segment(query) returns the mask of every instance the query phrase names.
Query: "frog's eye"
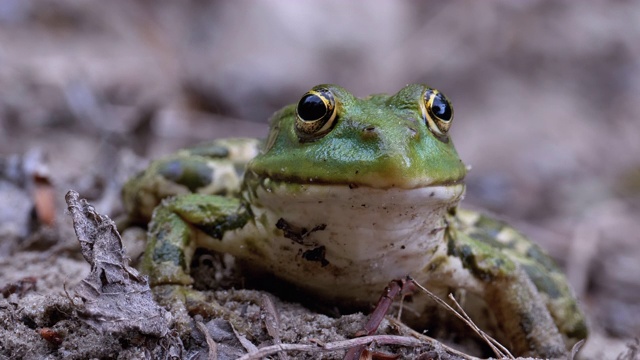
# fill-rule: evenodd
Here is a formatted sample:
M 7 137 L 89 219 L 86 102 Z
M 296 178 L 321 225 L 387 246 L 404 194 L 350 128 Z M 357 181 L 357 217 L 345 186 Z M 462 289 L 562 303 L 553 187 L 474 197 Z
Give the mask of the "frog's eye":
M 445 136 L 450 128 L 453 118 L 453 108 L 450 102 L 439 90 L 429 89 L 424 93 L 423 100 L 423 113 L 426 123 L 426 124 L 433 133 L 440 136 Z
M 336 116 L 336 106 L 334 96 L 328 89 L 322 88 L 315 88 L 304 95 L 299 102 L 296 109 L 296 115 L 295 130 L 301 141 L 312 141 L 320 137 L 330 131 L 335 122 Z

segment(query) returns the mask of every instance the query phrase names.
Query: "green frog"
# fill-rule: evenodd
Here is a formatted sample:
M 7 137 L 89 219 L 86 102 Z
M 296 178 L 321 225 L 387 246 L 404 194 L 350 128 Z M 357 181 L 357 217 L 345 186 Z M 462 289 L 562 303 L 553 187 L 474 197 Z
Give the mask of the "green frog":
M 154 161 L 147 170 L 128 182 L 123 190 L 124 205 L 131 218 L 149 221 L 148 242 L 141 265 L 153 286 L 170 285 L 187 287 L 194 282 L 189 269 L 196 247 L 233 255 L 256 270 L 270 274 L 336 305 L 374 304 L 389 281 L 409 276 L 438 294 L 456 293 L 461 297 L 464 307 L 485 309 L 479 313 L 491 320 L 498 338 L 517 355 L 562 356 L 576 341 L 587 336 L 585 321 L 565 277 L 543 250 L 506 224 L 482 214 L 457 208 L 465 192 L 464 180 L 467 170 L 454 148 L 449 132 L 453 119 L 453 108 L 444 93 L 424 85 L 408 85 L 392 96 L 381 94 L 358 98 L 337 85 L 318 85 L 303 95 L 299 102 L 285 107 L 271 117 L 268 138 L 263 142 L 252 139 L 221 139 Z M 407 305 L 418 320 L 430 310 L 430 301 L 416 293 Z M 421 326 L 430 327 L 426 315 Z

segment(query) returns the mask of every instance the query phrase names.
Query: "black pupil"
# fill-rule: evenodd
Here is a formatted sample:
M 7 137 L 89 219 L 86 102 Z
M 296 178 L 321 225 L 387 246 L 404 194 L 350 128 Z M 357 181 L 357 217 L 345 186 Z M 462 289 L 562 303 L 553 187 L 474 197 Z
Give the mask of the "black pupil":
M 303 120 L 308 121 L 312 121 L 317 120 L 321 118 L 325 115 L 327 110 L 325 104 L 319 96 L 314 94 L 310 94 L 303 97 L 300 101 L 297 109 L 299 117 Z
M 432 113 L 441 119 L 446 121 L 451 119 L 451 109 L 448 103 L 442 94 L 436 94 L 431 105 Z

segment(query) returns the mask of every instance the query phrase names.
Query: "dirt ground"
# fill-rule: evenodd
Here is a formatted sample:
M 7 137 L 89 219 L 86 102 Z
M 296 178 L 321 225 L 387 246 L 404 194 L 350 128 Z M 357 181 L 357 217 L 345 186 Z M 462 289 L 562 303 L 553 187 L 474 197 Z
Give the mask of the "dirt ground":
M 157 318 L 162 326 L 128 322 L 99 307 L 102 292 L 93 293 L 90 286 L 118 284 L 136 287 L 137 301 L 146 301 L 144 288 L 121 258 L 112 279 L 94 278 L 102 260 L 77 239 L 64 195 L 72 188 L 93 205 L 97 213 L 116 219 L 122 212 L 118 191 L 127 177 L 144 167 L 149 159 L 201 141 L 230 136 L 265 137 L 269 114 L 298 98 L 317 83 L 337 83 L 359 96 L 383 92 L 392 93 L 408 83 L 424 82 L 445 92 L 456 110 L 452 137 L 463 160 L 473 168 L 467 178 L 466 207 L 488 210 L 518 227 L 546 249 L 565 270 L 589 319 L 591 334 L 577 359 L 640 359 L 640 79 L 640 3 L 620 0 L 488 2 L 458 1 L 439 2 L 351 1 L 298 2 L 288 1 L 158 1 L 51 1 L 1 0 L 0 13 L 0 359 L 173 358 L 207 358 L 216 343 L 219 358 L 236 358 L 252 346 L 265 346 L 279 342 L 301 344 L 330 343 L 351 338 L 365 317 L 361 314 L 334 317 L 322 314 L 252 289 L 226 288 L 207 292 L 224 307 L 203 310 L 203 314 L 218 314 L 217 320 L 187 312 L 176 305 L 169 314 L 159 306 L 139 319 Z M 137 235 L 129 232 L 122 241 L 127 253 L 134 261 L 143 249 Z M 108 221 L 97 221 L 86 226 L 90 238 L 111 229 Z M 300 352 L 292 358 L 343 358 L 337 353 Z M 211 259 L 214 274 L 227 274 L 229 259 Z M 411 358 L 420 354 L 393 345 L 384 349 Z M 274 331 L 268 308 L 274 306 L 281 320 Z M 118 298 L 116 308 L 125 312 L 132 303 Z M 111 234 L 109 240 L 118 255 L 118 239 Z

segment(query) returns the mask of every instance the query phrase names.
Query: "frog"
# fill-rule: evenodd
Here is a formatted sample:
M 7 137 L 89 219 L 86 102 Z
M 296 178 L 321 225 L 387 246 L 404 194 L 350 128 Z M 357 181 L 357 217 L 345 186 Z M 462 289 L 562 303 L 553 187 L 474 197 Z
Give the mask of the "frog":
M 463 307 L 479 307 L 492 324 L 499 340 L 517 356 L 557 357 L 565 355 L 574 343 L 588 335 L 586 322 L 573 291 L 556 263 L 537 245 L 509 225 L 486 214 L 461 208 L 468 168 L 455 150 L 450 133 L 454 112 L 450 101 L 442 92 L 423 84 L 409 84 L 393 95 L 379 94 L 358 98 L 338 85 L 324 84 L 313 87 L 296 102 L 281 109 L 272 116 L 266 141 L 244 138 L 218 139 L 154 161 L 148 168 L 127 182 L 122 191 L 124 206 L 130 217 L 148 223 L 147 245 L 140 266 L 153 286 L 192 287 L 191 264 L 196 249 L 203 248 L 234 256 L 255 271 L 271 274 L 294 287 L 338 306 L 374 304 L 389 281 L 408 277 L 439 294 L 454 293 L 461 297 Z M 423 328 L 429 327 L 430 300 L 415 293 L 405 306 Z

